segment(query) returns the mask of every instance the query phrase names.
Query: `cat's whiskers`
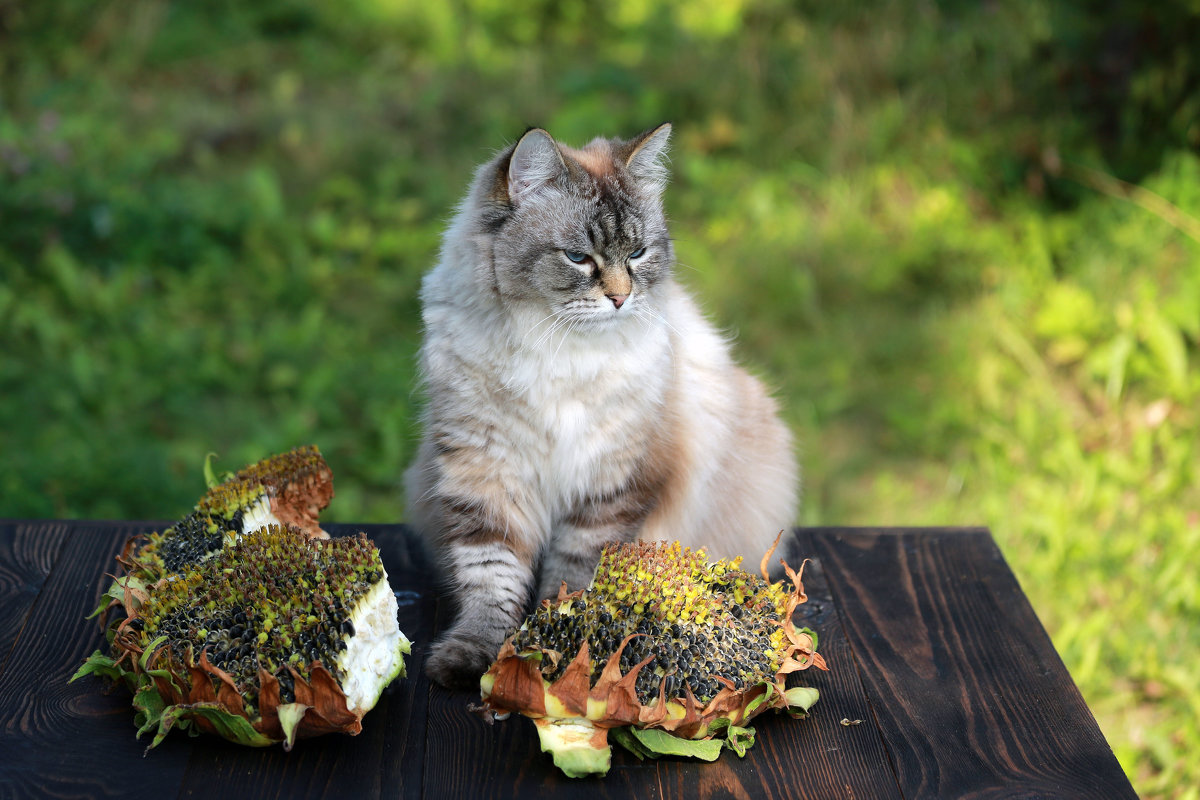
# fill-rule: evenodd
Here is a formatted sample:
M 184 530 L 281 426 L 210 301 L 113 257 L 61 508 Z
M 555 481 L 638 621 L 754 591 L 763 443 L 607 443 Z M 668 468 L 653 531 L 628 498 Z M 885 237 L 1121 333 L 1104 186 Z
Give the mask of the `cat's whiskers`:
M 682 339 L 683 334 L 673 325 L 669 321 L 666 316 L 660 313 L 650 306 L 644 309 L 644 318 L 648 320 L 647 325 L 647 332 L 651 330 L 653 325 L 665 326 L 669 330 L 675 334 L 675 336 L 666 336 L 664 343 L 669 357 L 673 359 L 675 351 L 675 343 L 678 339 Z
M 561 320 L 557 314 L 552 314 L 547 318 L 552 319 L 551 325 L 541 332 L 530 348 L 534 350 L 539 349 L 542 345 L 553 333 L 561 324 Z
M 646 333 L 651 333 L 656 317 L 652 309 L 648 308 L 644 305 L 639 305 L 633 309 L 634 317 L 642 323 Z
M 652 306 L 644 305 L 639 308 L 644 311 L 649 317 L 663 325 L 678 337 L 682 336 L 681 332 L 669 321 L 666 316 L 658 312 Z
M 531 349 L 535 350 L 540 349 L 543 345 L 548 343 L 553 335 L 564 328 L 569 322 L 570 318 L 556 311 L 552 313 L 553 322 L 539 337 Z
M 563 345 L 574 331 L 582 324 L 582 319 L 573 317 L 568 319 L 568 323 L 566 332 L 561 338 L 558 346 L 556 349 L 552 360 L 557 360 L 558 355 Z
M 547 321 L 557 318 L 557 312 L 552 311 L 527 330 L 522 338 L 522 344 L 526 344 L 529 337 L 540 327 Z

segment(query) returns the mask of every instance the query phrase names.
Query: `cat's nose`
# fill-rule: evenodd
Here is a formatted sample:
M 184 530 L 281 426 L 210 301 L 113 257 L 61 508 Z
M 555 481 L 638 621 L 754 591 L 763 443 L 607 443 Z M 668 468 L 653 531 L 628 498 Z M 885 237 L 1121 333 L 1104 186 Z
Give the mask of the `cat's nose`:
M 607 295 L 617 309 L 619 309 L 627 299 L 628 295 L 620 294 L 615 295 Z

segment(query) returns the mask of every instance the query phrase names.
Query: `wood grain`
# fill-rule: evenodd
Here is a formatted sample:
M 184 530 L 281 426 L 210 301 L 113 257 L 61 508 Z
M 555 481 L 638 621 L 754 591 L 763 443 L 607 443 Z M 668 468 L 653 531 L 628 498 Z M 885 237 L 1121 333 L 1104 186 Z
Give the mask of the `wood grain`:
M 860 671 L 868 699 L 906 797 L 1058 797 L 1119 798 L 1136 796 L 1053 646 L 988 532 L 982 530 L 910 531 L 831 530 L 812 533 L 814 549 L 824 563 L 838 610 Z
M 0 524 L 0 675 L 4 671 L 12 652 L 13 647 L 29 618 L 29 613 L 60 551 L 70 528 L 67 523 L 25 522 L 13 521 Z
M 147 741 L 136 741 L 128 692 L 102 693 L 100 680 L 89 676 L 72 683 L 67 682 L 85 658 L 104 642 L 97 621 L 84 619 L 93 610 L 115 556 L 128 537 L 149 527 L 137 524 L 73 523 L 59 558 L 31 608 L 29 620 L 0 679 L 0 794 L 9 797 L 160 797 L 176 795 L 190 749 L 186 740 L 168 740 L 155 751 L 153 761 L 142 758 Z M 51 526 L 27 528 L 24 535 L 43 536 Z
M 93 609 L 119 548 L 131 534 L 162 526 L 151 523 L 0 522 L 0 637 L 7 663 L 0 671 L 0 798 L 49 797 L 477 797 L 662 798 L 1133 797 L 1133 791 L 987 531 L 803 529 L 785 540 L 781 551 L 793 566 L 812 556 L 804 575 L 810 601 L 798 608 L 796 621 L 816 629 L 831 671 L 805 670 L 792 681 L 817 687 L 822 697 L 807 720 L 767 713 L 756 720 L 757 743 L 743 760 L 727 752 L 713 765 L 680 758 L 643 762 L 615 747 L 612 769 L 604 779 L 568 780 L 540 750 L 532 722 L 516 716 L 489 726 L 467 708 L 478 695 L 445 691 L 424 678 L 423 662 L 436 632 L 449 624 L 430 562 L 413 533 L 401 525 L 368 526 L 398 597 L 401 629 L 414 641 L 407 677 L 388 688 L 357 737 L 330 736 L 299 742 L 293 750 L 240 748 L 214 738 L 174 734 L 143 759 L 147 739 L 135 740 L 128 691 L 103 694 L 95 677 L 66 684 L 83 659 L 103 642 L 98 625 L 83 618 Z M 359 526 L 328 525 L 334 535 L 352 535 Z
M 755 747 L 741 761 L 730 753 L 723 754 L 719 767 L 689 763 L 672 765 L 663 761 L 664 783 L 669 797 L 717 797 L 825 800 L 833 797 L 883 799 L 901 797 L 888 756 L 869 712 L 861 682 L 819 561 L 807 563 L 802 578 L 809 600 L 797 608 L 793 618 L 798 627 L 808 626 L 818 633 L 818 649 L 831 665 L 827 673 L 814 668 L 792 675 L 788 686 L 803 685 L 817 688 L 821 696 L 808 718 L 796 721 L 783 714 L 766 713 L 753 722 L 757 732 Z M 796 569 L 813 553 L 812 542 L 805 531 L 797 531 L 780 543 L 778 554 Z M 843 725 L 842 720 L 863 720 L 857 724 Z
M 397 593 L 400 628 L 412 642 L 412 652 L 406 661 L 407 676 L 387 689 L 387 706 L 376 709 L 386 723 L 378 775 L 379 796 L 418 799 L 424 796 L 424 772 L 429 682 L 424 673 L 424 664 L 433 632 L 434 614 L 438 595 L 433 565 L 414 532 L 402 525 L 364 529 L 378 544 L 393 587 Z

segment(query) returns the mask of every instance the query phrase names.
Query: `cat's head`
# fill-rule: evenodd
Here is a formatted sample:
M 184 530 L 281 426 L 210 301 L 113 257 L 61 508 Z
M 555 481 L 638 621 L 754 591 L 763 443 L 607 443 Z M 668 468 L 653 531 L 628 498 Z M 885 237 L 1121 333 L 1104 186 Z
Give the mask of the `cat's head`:
M 662 194 L 667 181 L 665 155 L 671 127 L 665 123 L 629 140 L 597 138 L 579 150 L 558 143 L 543 129 L 531 129 L 480 171 L 473 195 L 477 241 L 482 240 L 491 263 L 493 288 L 509 303 L 527 306 L 580 326 L 604 325 L 651 312 L 657 287 L 670 272 L 674 257 L 662 205 Z

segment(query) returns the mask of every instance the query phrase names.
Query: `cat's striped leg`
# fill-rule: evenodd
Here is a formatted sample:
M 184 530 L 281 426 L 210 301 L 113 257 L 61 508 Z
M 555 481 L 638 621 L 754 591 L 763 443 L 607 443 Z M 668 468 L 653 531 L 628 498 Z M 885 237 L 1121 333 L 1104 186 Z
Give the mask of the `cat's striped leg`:
M 505 637 L 524 617 L 528 609 L 534 577 L 529 560 L 519 555 L 504 541 L 463 542 L 449 545 L 446 554 L 447 570 L 453 577 L 453 593 L 458 606 L 457 617 L 452 627 L 435 642 L 426 665 L 427 674 L 442 685 L 477 689 L 479 678 L 494 659 Z
M 525 513 L 515 500 L 519 495 L 515 486 L 476 486 L 476 493 L 470 500 L 438 494 L 426 498 L 424 511 L 435 511 L 429 523 L 449 587 L 458 609 L 454 624 L 433 644 L 426 666 L 427 675 L 444 686 L 477 688 L 479 679 L 495 657 L 506 635 L 524 618 L 533 595 L 535 558 L 544 537 L 545 525 Z

